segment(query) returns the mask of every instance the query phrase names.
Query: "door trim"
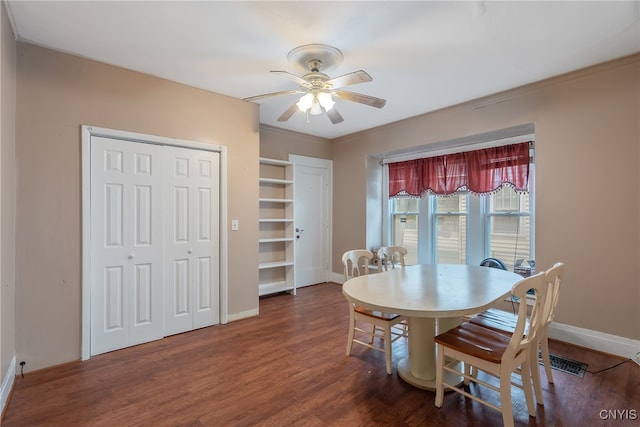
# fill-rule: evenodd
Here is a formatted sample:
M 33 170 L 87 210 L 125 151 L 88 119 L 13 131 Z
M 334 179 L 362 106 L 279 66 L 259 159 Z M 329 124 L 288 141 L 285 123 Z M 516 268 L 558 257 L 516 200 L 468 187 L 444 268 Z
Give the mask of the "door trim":
M 91 251 L 90 218 L 91 136 L 97 136 L 125 140 L 135 143 L 142 143 L 172 146 L 210 151 L 220 152 L 220 199 L 219 203 L 220 215 L 219 243 L 220 269 L 219 287 L 220 319 L 221 324 L 228 324 L 228 240 L 227 229 L 224 225 L 227 221 L 227 150 L 225 146 L 138 133 L 117 130 L 86 125 L 81 125 L 81 164 L 82 200 L 81 204 L 82 214 L 82 250 L 81 299 L 82 303 L 81 348 L 81 360 L 88 360 L 90 356 L 91 310 Z
M 329 159 L 325 159 L 289 154 L 289 161 L 295 165 L 300 164 L 306 166 L 322 168 L 326 169 L 328 172 L 325 210 L 325 214 L 328 222 L 326 230 L 326 247 L 325 249 L 327 262 L 325 280 L 330 281 L 331 279 L 332 267 L 332 220 L 333 180 L 333 161 Z M 297 224 L 299 219 L 296 217 L 298 210 L 294 209 L 294 223 Z M 294 266 L 296 261 L 294 257 Z

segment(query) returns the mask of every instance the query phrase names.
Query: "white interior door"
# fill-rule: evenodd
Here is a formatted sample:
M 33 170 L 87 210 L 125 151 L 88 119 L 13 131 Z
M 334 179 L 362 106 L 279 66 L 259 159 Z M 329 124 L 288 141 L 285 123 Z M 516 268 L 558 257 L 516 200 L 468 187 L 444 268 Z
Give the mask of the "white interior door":
M 161 147 L 148 144 L 140 144 L 100 137 L 92 137 L 91 158 L 91 282 L 91 354 L 97 354 L 158 339 L 163 336 L 162 307 L 162 152 Z
M 294 258 L 296 287 L 300 287 L 325 282 L 329 279 L 330 267 L 329 263 L 331 246 L 330 232 L 331 228 L 331 186 L 332 162 L 329 160 L 290 155 L 289 160 L 295 164 L 294 175 L 294 194 L 295 254 Z
M 219 153 L 187 149 L 175 147 L 167 147 L 166 167 L 165 202 L 165 336 L 219 323 L 219 238 L 218 234 L 219 226 Z

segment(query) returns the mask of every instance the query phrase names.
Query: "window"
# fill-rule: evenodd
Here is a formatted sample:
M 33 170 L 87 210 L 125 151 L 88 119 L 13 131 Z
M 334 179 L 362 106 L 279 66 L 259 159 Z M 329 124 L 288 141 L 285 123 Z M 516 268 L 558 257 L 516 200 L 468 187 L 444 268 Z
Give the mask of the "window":
M 401 197 L 389 199 L 390 225 L 390 240 L 395 245 L 403 245 L 408 251 L 407 264 L 427 263 L 479 264 L 482 259 L 489 257 L 500 258 L 512 272 L 517 259 L 534 259 L 534 222 L 533 211 L 534 189 L 534 172 L 533 163 L 529 163 L 529 192 L 517 192 L 507 183 L 489 194 L 478 194 L 462 189 L 452 194 L 443 196 L 426 193 L 419 197 Z
M 505 186 L 493 194 L 480 196 L 464 192 L 449 196 L 424 195 L 422 199 L 404 198 L 390 199 L 392 244 L 404 246 L 408 251 L 407 264 L 426 263 L 476 264 L 486 257 L 500 258 L 512 272 L 516 259 L 533 259 L 533 240 L 532 217 L 530 198 L 532 193 L 518 194 L 511 187 Z M 419 229 L 427 232 L 419 233 Z

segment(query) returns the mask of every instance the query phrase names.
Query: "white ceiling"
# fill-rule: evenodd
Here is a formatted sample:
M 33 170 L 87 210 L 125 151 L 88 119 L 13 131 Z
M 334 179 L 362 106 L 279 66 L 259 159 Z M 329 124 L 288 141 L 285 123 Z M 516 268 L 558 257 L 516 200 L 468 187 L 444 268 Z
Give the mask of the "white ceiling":
M 141 1 L 52 1 L 36 2 L 19 0 L 7 2 L 17 39 L 241 99 L 261 94 L 298 88 L 295 82 L 268 72 L 281 69 L 301 76 L 305 72 L 286 60 L 288 52 L 297 46 L 314 43 L 328 44 L 342 50 L 344 61 L 328 73 L 332 77 L 363 69 L 373 77 L 372 82 L 349 86 L 348 90 L 387 99 L 386 107 L 380 109 L 342 100 L 335 105 L 345 121 L 334 126 L 326 116 L 311 116 L 310 124 L 303 113 L 298 112 L 286 123 L 275 121 L 296 99 L 295 94 L 260 100 L 260 121 L 264 124 L 327 138 L 334 138 L 396 121 L 634 53 L 640 51 L 640 1 L 606 1 L 500 2 L 494 1 L 328 2 L 306 1 L 291 2 Z

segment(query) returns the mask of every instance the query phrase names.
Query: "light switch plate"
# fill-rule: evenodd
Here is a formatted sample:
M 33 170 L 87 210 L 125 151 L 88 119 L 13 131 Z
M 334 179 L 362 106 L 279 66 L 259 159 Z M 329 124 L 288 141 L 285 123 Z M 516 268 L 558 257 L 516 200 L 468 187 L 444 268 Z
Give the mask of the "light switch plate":
M 234 231 L 238 231 L 239 229 L 239 220 L 232 220 L 231 223 L 231 230 Z

